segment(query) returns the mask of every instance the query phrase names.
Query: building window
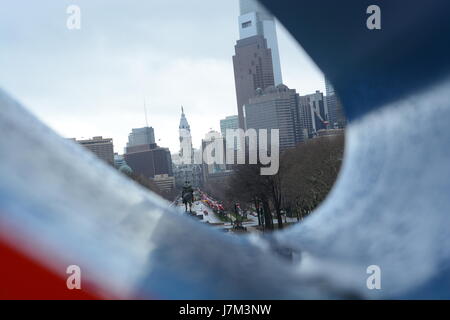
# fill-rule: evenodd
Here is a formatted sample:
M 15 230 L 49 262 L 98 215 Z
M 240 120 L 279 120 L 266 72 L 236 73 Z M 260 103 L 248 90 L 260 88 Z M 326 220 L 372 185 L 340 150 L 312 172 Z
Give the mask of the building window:
M 251 21 L 247 21 L 243 23 L 242 24 L 242 28 L 246 28 L 251 26 L 252 22 Z

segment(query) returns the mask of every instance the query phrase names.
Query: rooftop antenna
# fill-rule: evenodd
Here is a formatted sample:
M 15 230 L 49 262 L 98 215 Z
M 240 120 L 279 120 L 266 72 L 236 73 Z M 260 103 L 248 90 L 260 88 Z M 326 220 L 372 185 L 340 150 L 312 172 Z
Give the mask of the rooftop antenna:
M 146 125 L 145 132 L 146 130 L 147 141 L 150 145 L 151 142 L 148 121 L 147 115 L 146 102 L 145 97 L 144 99 L 144 109 Z
M 146 106 L 146 101 L 144 97 L 144 111 L 145 115 L 146 127 L 148 127 L 147 111 Z

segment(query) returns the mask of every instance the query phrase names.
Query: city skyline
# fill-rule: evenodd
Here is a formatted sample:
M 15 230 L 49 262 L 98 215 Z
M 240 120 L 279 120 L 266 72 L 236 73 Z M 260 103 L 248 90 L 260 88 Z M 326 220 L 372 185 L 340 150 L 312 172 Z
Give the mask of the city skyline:
M 82 17 L 81 31 L 70 31 L 65 28 L 66 3 L 58 4 L 47 1 L 27 5 L 34 14 L 23 12 L 20 1 L 6 4 L 9 14 L 7 20 L 19 19 L 25 22 L 13 30 L 0 30 L 0 68 L 5 71 L 0 76 L 1 85 L 33 112 L 38 117 L 64 137 L 87 138 L 100 135 L 113 138 L 115 152 L 122 154 L 131 128 L 145 127 L 144 99 L 147 107 L 148 125 L 154 128 L 156 142 L 174 153 L 179 149 L 178 131 L 179 109 L 182 104 L 190 120 L 194 147 L 198 148 L 204 135 L 211 129 L 220 131 L 220 119 L 237 114 L 232 59 L 234 45 L 239 36 L 238 20 L 239 12 L 239 1 L 216 3 L 196 0 L 189 4 L 173 0 L 163 4 L 154 2 L 144 3 L 134 8 L 127 7 L 127 15 L 121 15 L 125 5 L 115 2 L 108 2 L 108 14 L 103 13 L 106 2 L 91 3 L 81 0 L 76 3 L 81 7 Z M 302 95 L 325 89 L 322 73 L 277 21 L 276 24 L 283 80 Z M 173 13 L 169 8 L 174 5 L 183 9 Z M 7 58 L 15 56 L 22 59 Z

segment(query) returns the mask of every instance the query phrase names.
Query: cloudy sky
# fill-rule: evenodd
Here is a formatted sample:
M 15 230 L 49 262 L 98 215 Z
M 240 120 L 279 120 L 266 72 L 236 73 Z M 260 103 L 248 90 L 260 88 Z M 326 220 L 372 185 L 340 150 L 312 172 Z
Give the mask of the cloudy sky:
M 181 105 L 183 105 L 193 134 L 194 147 L 198 147 L 203 137 L 211 128 L 220 131 L 219 120 L 228 115 L 237 114 L 232 59 L 235 43 L 238 38 L 238 0 L 115 0 L 42 0 L 38 1 L 10 0 L 0 6 L 0 86 L 20 101 L 33 113 L 64 137 L 88 138 L 99 135 L 113 138 L 115 151 L 122 154 L 130 129 L 145 126 L 144 104 L 146 100 L 149 125 L 154 127 L 158 144 L 170 148 L 172 153 L 178 151 L 178 129 Z M 323 75 L 279 23 L 277 27 L 283 82 L 301 94 L 305 94 L 324 89 Z M 81 30 L 69 30 L 66 26 L 68 5 L 77 4 L 81 10 Z

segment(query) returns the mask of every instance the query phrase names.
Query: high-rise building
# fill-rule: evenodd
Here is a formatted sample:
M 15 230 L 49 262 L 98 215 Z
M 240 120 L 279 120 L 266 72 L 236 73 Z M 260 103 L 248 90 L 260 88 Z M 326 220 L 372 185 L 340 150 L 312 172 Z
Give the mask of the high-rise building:
M 295 89 L 290 89 L 285 85 L 281 84 L 275 87 L 271 86 L 264 90 L 258 89 L 255 97 L 249 99 L 249 103 L 245 105 L 245 116 L 247 129 L 268 129 L 268 138 L 270 135 L 270 129 L 279 129 L 279 143 L 280 151 L 294 147 L 298 142 L 302 141 L 302 129 L 298 113 L 299 97 Z
M 228 116 L 224 119 L 220 120 L 220 124 L 221 132 L 223 138 L 226 139 L 227 134 L 227 130 L 234 130 L 239 129 L 239 117 L 236 115 L 231 115 L 233 116 Z M 231 142 L 233 147 L 229 150 L 236 150 L 240 149 L 240 140 L 238 139 L 233 139 L 236 141 L 229 141 Z
M 311 109 L 310 105 L 309 100 L 306 96 L 299 96 L 298 112 L 300 125 L 301 128 L 300 133 L 304 141 L 312 137 L 313 127 L 312 122 Z
M 142 175 L 147 178 L 153 178 L 157 175 L 166 174 L 170 176 L 173 176 L 172 163 L 170 152 L 168 148 L 163 148 L 158 146 L 155 144 L 147 144 L 131 147 L 127 147 L 124 156 L 125 161 L 135 174 Z
M 347 122 L 342 104 L 333 86 L 327 77 L 325 79 L 326 95 L 326 103 L 328 107 L 330 120 L 330 128 L 345 128 Z
M 270 49 L 268 49 L 266 39 L 261 35 L 257 35 L 237 41 L 235 48 L 235 54 L 233 58 L 236 96 L 237 100 L 239 123 L 239 128 L 245 128 L 245 123 L 243 111 L 244 105 L 248 103 L 249 99 L 254 96 L 255 90 L 259 88 L 263 89 L 274 85 L 274 78 L 271 53 Z
M 239 123 L 239 127 L 245 129 L 245 121 L 243 111 L 244 105 L 248 103 L 249 99 L 254 96 L 255 90 L 259 88 L 264 90 L 266 87 L 282 84 L 281 68 L 277 40 L 275 22 L 274 17 L 263 7 L 255 0 L 240 0 L 239 33 L 239 39 L 235 46 L 235 53 L 233 60 L 235 83 Z
M 223 119 L 220 120 L 220 125 L 221 133 L 223 137 L 226 137 L 226 131 L 227 129 L 231 129 L 234 130 L 239 128 L 239 119 L 237 115 L 231 115 L 233 116 L 228 116 Z
M 328 107 L 326 103 L 324 98 L 323 93 L 318 90 L 314 93 L 299 97 L 299 118 L 302 123 L 302 126 L 307 129 L 308 137 L 310 138 L 316 135 L 317 131 L 329 128 L 329 116 Z
M 96 136 L 91 139 L 83 140 L 74 140 L 95 154 L 101 159 L 114 166 L 114 161 L 113 140 L 110 138 L 104 138 L 101 136 Z
M 225 162 L 226 156 L 226 149 L 225 140 L 221 134 L 222 133 L 212 130 L 207 133 L 202 141 L 202 150 L 203 158 L 202 165 L 203 177 L 204 181 L 207 181 L 209 175 L 215 173 L 221 172 L 226 170 L 226 166 Z
M 148 179 L 152 178 L 156 175 L 166 174 L 170 176 L 173 176 L 172 163 L 170 152 L 168 148 L 159 147 L 155 142 L 154 128 L 146 126 L 142 128 L 133 128 L 128 137 L 128 142 L 125 149 L 125 153 L 123 156 L 124 160 L 136 175 L 142 175 Z
M 131 133 L 129 134 L 128 139 L 127 147 L 131 147 L 139 145 L 143 145 L 147 144 L 147 145 L 156 143 L 155 142 L 154 129 L 151 127 L 145 127 L 141 128 L 133 128 Z
M 240 0 L 240 15 L 238 19 L 239 21 L 239 34 L 240 40 L 261 34 L 267 40 L 267 46 L 271 52 L 273 69 L 274 81 L 274 85 L 282 84 L 282 76 L 278 45 L 275 22 L 273 15 L 269 12 L 256 0 Z

